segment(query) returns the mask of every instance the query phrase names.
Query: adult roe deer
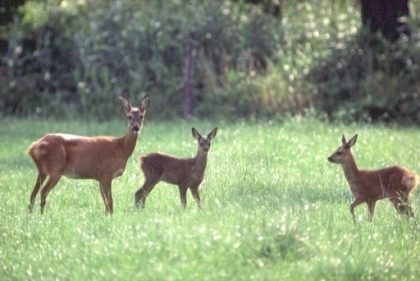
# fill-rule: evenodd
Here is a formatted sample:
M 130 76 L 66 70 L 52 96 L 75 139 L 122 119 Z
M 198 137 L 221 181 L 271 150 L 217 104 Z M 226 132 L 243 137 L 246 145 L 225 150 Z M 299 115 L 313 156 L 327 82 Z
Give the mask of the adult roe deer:
M 204 174 L 207 164 L 207 155 L 210 149 L 211 141 L 217 135 L 217 128 L 213 129 L 207 136 L 201 136 L 194 127 L 192 130 L 192 136 L 198 140 L 198 150 L 195 158 L 180 158 L 175 156 L 159 153 L 152 153 L 138 157 L 140 167 L 144 174 L 145 180 L 144 184 L 135 194 L 135 203 L 138 207 L 140 200 L 143 207 L 147 196 L 158 182 L 163 181 L 172 184 L 178 185 L 182 207 L 186 208 L 186 193 L 189 187 L 198 207 L 201 207 L 201 202 L 199 194 L 199 187 L 204 178 Z
M 350 211 L 355 222 L 354 210 L 357 205 L 367 202 L 370 222 L 373 220 L 375 208 L 377 201 L 381 199 L 387 198 L 391 201 L 398 212 L 405 215 L 414 216 L 408 198 L 418 184 L 418 177 L 404 167 L 400 166 L 392 166 L 377 170 L 359 170 L 356 163 L 355 158 L 351 149 L 355 144 L 358 136 L 357 134 L 347 142 L 345 135 L 342 136 L 342 144 L 327 160 L 333 163 L 341 164 L 346 179 L 349 184 L 351 192 L 355 198 L 350 207 Z
M 44 181 L 48 178 L 41 190 L 41 199 L 40 206 L 42 215 L 46 202 L 46 198 L 49 193 L 59 181 L 62 176 L 77 179 L 93 179 L 99 181 L 100 192 L 104 202 L 106 213 L 113 214 L 113 203 L 111 185 L 113 179 L 122 175 L 125 169 L 127 160 L 131 155 L 134 149 L 143 124 L 143 119 L 150 102 L 150 97 L 147 95 L 142 98 L 139 108 L 132 107 L 126 97 L 120 95 L 121 104 L 125 111 L 128 118 L 128 126 L 126 134 L 122 137 L 99 136 L 95 137 L 89 137 L 57 133 L 52 134 L 48 134 L 32 144 L 27 151 L 35 163 L 38 173 L 34 187 L 30 197 L 29 211 L 32 212 L 35 199 Z

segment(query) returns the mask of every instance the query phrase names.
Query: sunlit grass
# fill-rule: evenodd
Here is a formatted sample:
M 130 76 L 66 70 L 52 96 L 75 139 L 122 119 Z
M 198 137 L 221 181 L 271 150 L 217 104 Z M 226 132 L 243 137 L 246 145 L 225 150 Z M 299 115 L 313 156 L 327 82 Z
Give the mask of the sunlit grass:
M 339 146 L 342 132 L 350 136 L 358 132 L 359 138 L 354 149 L 359 165 L 364 168 L 375 168 L 398 163 L 420 174 L 419 130 L 414 128 L 405 129 L 369 126 L 325 124 L 317 121 L 293 119 L 283 123 L 275 122 L 251 124 L 243 123 L 184 122 L 180 121 L 157 123 L 146 121 L 134 154 L 129 160 L 125 174 L 114 181 L 113 188 L 115 215 L 106 218 L 96 181 L 64 179 L 54 188 L 47 199 L 46 215 L 39 215 L 39 196 L 34 214 L 29 215 L 26 208 L 36 175 L 36 169 L 25 152 L 30 143 L 48 132 L 64 132 L 88 135 L 121 135 L 126 131 L 123 121 L 104 124 L 93 123 L 8 120 L 0 128 L 0 197 L 1 261 L 0 274 L 4 280 L 124 280 L 133 279 L 158 280 L 416 280 L 420 274 L 418 265 L 420 260 L 420 198 L 418 190 L 412 199 L 417 218 L 408 221 L 398 216 L 389 201 L 379 201 L 374 224 L 368 223 L 367 208 L 363 205 L 356 209 L 357 226 L 353 224 L 349 210 L 351 195 L 339 166 L 328 163 L 326 158 Z M 219 133 L 212 143 L 206 179 L 201 188 L 203 207 L 200 212 L 189 194 L 186 211 L 182 210 L 177 187 L 162 183 L 158 184 L 148 198 L 144 210 L 134 209 L 134 192 L 141 186 L 143 178 L 138 169 L 136 159 L 138 155 L 154 151 L 159 151 L 187 157 L 195 155 L 197 147 L 191 133 L 192 125 L 201 132 L 208 132 L 217 125 Z

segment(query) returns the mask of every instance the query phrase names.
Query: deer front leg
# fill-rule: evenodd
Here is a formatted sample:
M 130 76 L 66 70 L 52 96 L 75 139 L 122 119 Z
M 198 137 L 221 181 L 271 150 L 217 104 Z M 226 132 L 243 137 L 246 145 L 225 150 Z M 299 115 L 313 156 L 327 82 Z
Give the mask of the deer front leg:
M 350 206 L 350 212 L 351 212 L 354 223 L 356 223 L 355 214 L 354 216 L 354 211 L 355 207 L 356 207 L 362 203 L 364 202 L 364 200 L 360 198 L 356 198 L 352 203 Z
M 105 195 L 101 186 L 101 184 L 99 181 L 99 191 L 102 199 L 104 203 L 105 209 L 106 211 L 106 199 Z
M 199 193 L 199 185 L 193 185 L 195 186 L 191 186 L 190 190 L 191 190 L 192 195 L 197 204 L 197 205 L 201 210 L 201 201 Z
M 113 213 L 113 202 L 111 186 L 112 184 L 112 179 L 107 178 L 103 178 L 100 182 L 100 187 L 101 195 L 103 199 L 105 207 L 105 213 L 108 214 L 112 215 Z
M 184 209 L 186 208 L 186 202 L 187 204 L 186 196 L 187 190 L 188 188 L 184 186 L 179 185 L 178 187 L 179 189 L 180 194 L 181 204 Z

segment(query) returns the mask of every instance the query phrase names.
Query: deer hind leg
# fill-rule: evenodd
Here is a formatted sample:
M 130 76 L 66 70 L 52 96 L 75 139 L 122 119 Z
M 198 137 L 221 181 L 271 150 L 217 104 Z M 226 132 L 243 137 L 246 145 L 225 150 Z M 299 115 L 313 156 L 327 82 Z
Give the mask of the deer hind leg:
M 144 208 L 147 196 L 148 196 L 155 186 L 159 181 L 158 179 L 146 179 L 142 187 L 136 191 L 135 196 L 135 206 L 138 207 L 141 205 L 142 208 Z
M 34 203 L 37 195 L 41 187 L 47 176 L 45 172 L 39 167 L 38 168 L 38 173 L 36 181 L 34 185 L 33 190 L 30 196 L 30 201 L 28 206 L 29 212 L 30 213 L 32 213 Z
M 409 202 L 407 198 L 393 197 L 389 199 L 393 204 L 395 208 L 399 214 L 403 214 L 407 215 L 411 217 L 414 215 L 411 207 Z
M 411 190 L 407 190 L 409 191 L 406 193 L 401 194 L 401 199 L 405 208 L 404 213 L 405 214 L 410 217 L 414 217 L 414 213 L 411 206 L 409 198 Z
M 113 213 L 113 200 L 111 187 L 112 185 L 112 179 L 104 179 L 100 181 L 100 191 L 102 198 L 104 202 L 105 208 L 105 213 L 108 214 L 112 215 Z
M 41 201 L 40 208 L 41 206 L 41 214 L 43 214 L 46 203 L 46 199 L 50 191 L 54 188 L 61 178 L 65 169 L 67 165 L 67 157 L 65 149 L 61 144 L 51 144 L 45 143 L 46 146 L 42 158 L 37 160 L 37 166 L 38 170 L 42 170 L 47 176 L 46 182 L 40 191 Z
M 58 182 L 60 180 L 61 176 L 60 174 L 53 174 L 48 176 L 48 179 L 46 183 L 42 189 L 41 190 L 41 205 L 40 203 L 41 214 L 43 214 L 46 203 L 46 197 L 47 197 L 49 192 L 53 189 Z

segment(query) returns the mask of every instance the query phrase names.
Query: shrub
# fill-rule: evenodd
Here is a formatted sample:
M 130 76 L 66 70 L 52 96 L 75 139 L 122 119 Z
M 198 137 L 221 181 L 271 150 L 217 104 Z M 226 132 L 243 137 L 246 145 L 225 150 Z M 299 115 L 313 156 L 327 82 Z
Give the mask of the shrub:
M 383 121 L 387 122 L 392 121 L 420 124 L 420 98 L 419 85 L 416 77 L 420 77 L 420 48 L 417 39 L 402 38 L 392 45 L 380 36 L 376 37 L 361 33 L 348 42 L 345 47 L 333 50 L 332 55 L 326 60 L 321 60 L 318 67 L 313 69 L 309 77 L 316 86 L 320 96 L 316 106 L 327 113 L 330 119 L 350 119 L 360 121 Z
M 132 96 L 142 96 L 145 92 L 153 96 L 149 118 L 172 119 L 181 117 L 183 112 L 186 46 L 191 45 L 194 49 L 193 78 L 191 82 L 193 95 L 193 115 L 200 118 L 217 117 L 227 119 L 249 118 L 266 119 L 292 115 L 316 114 L 320 116 L 326 115 L 329 120 L 419 122 L 419 51 L 417 18 L 412 20 L 412 36 L 390 44 L 381 38 L 359 32 L 360 20 L 359 7 L 352 2 L 323 0 L 313 3 L 298 0 L 282 3 L 280 15 L 273 16 L 264 12 L 267 8 L 242 1 L 193 1 L 187 4 L 182 1 L 131 1 L 127 0 L 85 1 L 70 1 L 48 0 L 48 9 L 43 1 L 28 1 L 23 10 L 23 17 L 7 33 L 8 52 L 0 60 L 0 114 L 23 116 L 39 115 L 60 117 L 79 116 L 86 118 L 108 119 L 121 112 L 115 105 L 119 94 L 126 93 Z
M 65 9 L 52 9 L 48 21 L 40 18 L 41 24 L 31 24 L 40 27 L 33 30 L 36 48 L 23 56 L 13 56 L 20 47 L 20 32 L 10 33 L 11 51 L 5 61 L 10 61 L 8 77 L 10 88 L 1 95 L 9 96 L 2 105 L 8 113 L 24 116 L 33 114 L 36 110 L 55 114 L 54 110 L 62 112 L 61 104 L 67 108 L 70 104 L 81 115 L 100 119 L 111 118 L 117 110 L 113 97 L 123 92 L 133 95 L 141 95 L 146 92 L 153 96 L 153 106 L 160 109 L 153 114 L 160 118 L 173 118 L 182 115 L 182 89 L 185 46 L 189 42 L 193 42 L 201 64 L 196 64 L 193 84 L 197 107 L 201 102 L 200 93 L 219 92 L 218 88 L 226 86 L 226 73 L 231 70 L 248 71 L 263 71 L 268 57 L 274 59 L 274 51 L 281 37 L 279 30 L 273 23 L 276 19 L 264 14 L 258 7 L 227 1 L 193 2 L 188 5 L 175 1 L 166 3 L 143 1 L 135 3 L 142 7 L 134 9 L 134 2 L 121 0 L 89 3 L 89 9 L 85 6 L 79 6 L 72 2 L 72 6 Z M 31 69 L 21 68 L 29 58 Z M 34 11 L 34 16 L 26 18 L 35 22 L 38 17 Z M 34 90 L 29 92 L 28 85 Z M 258 33 L 254 32 L 258 25 Z M 47 37 L 47 30 L 51 31 Z
M 74 52 L 74 45 L 70 38 L 66 37 L 60 30 L 53 25 L 46 25 L 37 30 L 32 30 L 28 32 L 23 36 L 18 36 L 13 37 L 8 41 L 11 43 L 6 56 L 2 57 L 0 67 L 4 70 L 0 76 L 1 80 L 0 101 L 1 112 L 6 115 L 11 114 L 18 116 L 26 116 L 31 115 L 36 112 L 38 113 L 52 115 L 61 115 L 68 110 L 68 103 L 72 104 L 77 97 L 75 91 L 75 82 L 72 73 L 73 68 L 77 65 L 77 57 Z

